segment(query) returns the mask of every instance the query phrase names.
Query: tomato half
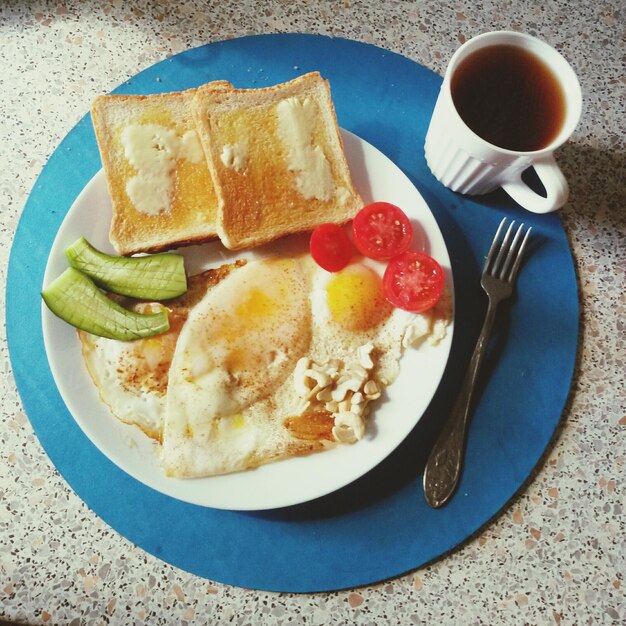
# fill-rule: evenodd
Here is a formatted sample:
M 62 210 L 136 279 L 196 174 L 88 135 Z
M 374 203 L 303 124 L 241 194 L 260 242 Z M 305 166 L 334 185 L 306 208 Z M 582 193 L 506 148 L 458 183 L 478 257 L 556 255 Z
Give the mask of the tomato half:
M 414 312 L 422 312 L 431 308 L 439 301 L 444 285 L 444 274 L 443 270 L 437 261 L 426 254 L 416 251 L 408 251 L 393 258 L 388 264 L 383 277 L 383 292 L 388 301 L 399 308 Z
M 353 230 L 355 246 L 364 256 L 378 260 L 387 260 L 409 249 L 413 239 L 413 229 L 407 216 L 398 206 L 385 202 L 376 202 L 366 206 L 358 212 L 353 221 Z
M 310 244 L 310 251 L 313 258 L 323 269 L 332 272 L 338 271 L 346 267 L 352 258 L 353 254 L 353 245 L 348 235 L 342 227 L 336 224 L 321 224 L 314 229 L 311 235 Z

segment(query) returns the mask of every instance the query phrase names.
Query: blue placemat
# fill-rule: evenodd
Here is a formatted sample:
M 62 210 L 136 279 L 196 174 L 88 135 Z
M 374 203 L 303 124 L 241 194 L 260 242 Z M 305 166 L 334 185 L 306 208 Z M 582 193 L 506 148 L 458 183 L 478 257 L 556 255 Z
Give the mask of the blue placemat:
M 371 583 L 412 570 L 454 548 L 498 512 L 525 481 L 547 447 L 566 402 L 574 366 L 578 331 L 577 286 L 568 244 L 557 214 L 538 216 L 521 211 L 501 192 L 479 199 L 467 199 L 444 189 L 430 174 L 423 156 L 424 136 L 442 79 L 411 60 L 373 46 L 327 37 L 291 34 L 249 37 L 212 44 L 182 53 L 151 67 L 123 84 L 117 93 L 154 93 L 193 87 L 213 79 L 226 79 L 243 88 L 271 85 L 315 69 L 329 79 L 340 125 L 364 138 L 390 157 L 412 180 L 431 207 L 449 248 L 455 280 L 457 317 L 451 358 L 442 383 L 424 418 L 396 452 L 362 479 L 338 492 L 306 504 L 270 512 L 244 513 L 215 510 L 182 503 L 143 486 L 110 463 L 82 434 L 58 394 L 47 363 L 42 338 L 39 291 L 54 236 L 73 200 L 101 165 L 89 115 L 71 131 L 51 157 L 33 189 L 18 226 L 10 257 L 7 288 L 7 330 L 11 359 L 19 393 L 37 436 L 60 473 L 90 508 L 118 532 L 148 552 L 183 569 L 223 583 L 259 589 L 302 592 L 337 589 Z M 523 219 L 534 226 L 535 236 L 519 278 L 517 295 L 497 321 L 495 341 L 485 367 L 467 447 L 466 466 L 457 496 L 442 510 L 428 508 L 420 486 L 426 454 L 451 405 L 479 329 L 486 302 L 479 286 L 479 268 L 501 216 Z

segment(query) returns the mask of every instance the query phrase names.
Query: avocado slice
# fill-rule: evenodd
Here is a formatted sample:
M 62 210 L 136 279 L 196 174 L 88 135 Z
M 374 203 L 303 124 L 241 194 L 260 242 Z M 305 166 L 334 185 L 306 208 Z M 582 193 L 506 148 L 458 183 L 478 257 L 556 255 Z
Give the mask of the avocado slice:
M 127 310 L 111 300 L 97 287 L 91 279 L 75 268 L 69 267 L 42 292 L 42 296 L 49 309 L 56 315 L 73 326 L 99 336 L 119 340 L 129 340 L 149 337 L 167 331 L 169 327 L 168 313 L 164 306 L 157 314 L 140 314 Z
M 153 300 L 167 300 L 183 294 L 187 289 L 187 282 L 184 265 L 184 258 L 179 254 L 166 253 L 135 257 L 122 257 L 108 255 L 96 249 L 82 236 L 65 251 L 71 266 L 86 274 L 99 286 L 106 290 L 138 299 Z

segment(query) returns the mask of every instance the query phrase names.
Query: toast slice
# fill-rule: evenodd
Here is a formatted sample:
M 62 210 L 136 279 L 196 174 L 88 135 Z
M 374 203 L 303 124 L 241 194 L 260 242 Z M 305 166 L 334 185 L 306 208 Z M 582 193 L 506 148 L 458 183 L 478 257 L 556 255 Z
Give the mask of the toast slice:
M 216 214 L 217 200 L 211 177 L 196 130 L 191 106 L 195 90 L 154 95 L 110 95 L 97 97 L 92 106 L 92 118 L 112 203 L 111 242 L 118 253 L 125 255 L 141 252 L 153 252 L 185 244 L 197 243 L 216 238 Z M 222 90 L 231 87 L 227 81 L 215 81 L 213 88 Z
M 198 130 L 212 176 L 217 196 L 217 232 L 223 244 L 231 250 L 257 246 L 287 234 L 309 230 L 324 222 L 343 223 L 352 219 L 363 203 L 353 184 L 344 152 L 328 82 L 316 71 L 276 86 L 257 89 L 220 89 L 211 84 L 199 88 L 194 98 L 193 109 Z

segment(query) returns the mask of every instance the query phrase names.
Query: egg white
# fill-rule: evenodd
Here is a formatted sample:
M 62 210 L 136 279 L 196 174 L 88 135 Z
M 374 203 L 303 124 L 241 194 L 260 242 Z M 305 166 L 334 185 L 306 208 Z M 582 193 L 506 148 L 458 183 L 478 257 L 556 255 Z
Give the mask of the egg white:
M 80 335 L 83 349 L 83 355 L 90 374 L 98 389 L 102 401 L 109 406 L 114 415 L 125 423 L 138 426 L 147 435 L 156 440 L 160 439 L 162 422 L 165 406 L 165 389 L 150 383 L 148 379 L 150 375 L 149 357 L 143 356 L 136 342 L 123 342 L 95 336 L 81 331 Z

